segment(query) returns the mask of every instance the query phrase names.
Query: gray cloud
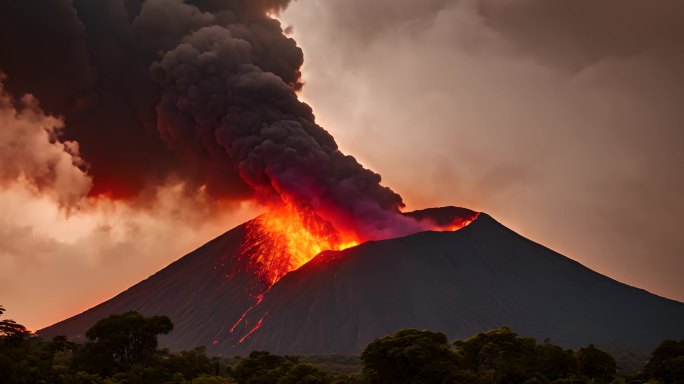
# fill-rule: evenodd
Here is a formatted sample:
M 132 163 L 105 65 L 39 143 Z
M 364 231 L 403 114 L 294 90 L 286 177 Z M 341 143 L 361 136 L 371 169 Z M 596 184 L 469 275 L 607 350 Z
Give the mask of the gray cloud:
M 294 3 L 281 19 L 294 26 L 294 36 L 306 53 L 303 96 L 317 112 L 318 120 L 329 128 L 343 148 L 351 148 L 360 160 L 382 173 L 388 185 L 401 192 L 410 207 L 451 204 L 487 211 L 527 236 L 568 255 L 605 274 L 664 295 L 684 300 L 684 284 L 679 277 L 684 268 L 684 247 L 677 233 L 684 210 L 683 153 L 679 148 L 684 141 L 684 110 L 680 107 L 684 94 L 684 53 L 683 9 L 681 2 L 585 1 L 566 3 L 531 0 L 503 1 L 301 1 Z

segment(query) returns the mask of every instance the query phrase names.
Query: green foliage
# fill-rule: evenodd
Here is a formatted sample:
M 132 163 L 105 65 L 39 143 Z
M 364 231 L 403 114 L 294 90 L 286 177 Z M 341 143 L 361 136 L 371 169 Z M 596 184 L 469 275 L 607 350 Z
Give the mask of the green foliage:
M 86 333 L 90 341 L 81 345 L 70 342 L 63 335 L 46 342 L 23 331 L 24 327 L 12 325 L 10 331 L 0 334 L 0 384 L 46 383 L 67 384 L 157 384 L 316 384 L 439 383 L 498 384 L 511 383 L 534 384 L 625 384 L 629 383 L 684 384 L 684 341 L 665 341 L 654 350 L 643 371 L 633 377 L 617 376 L 615 358 L 591 345 L 574 352 L 552 344 L 547 340 L 541 343 L 531 338 L 522 337 L 505 327 L 486 332 L 449 344 L 445 334 L 421 330 L 406 329 L 374 341 L 368 345 L 361 356 L 304 356 L 300 358 L 274 355 L 263 351 L 252 352 L 247 358 L 208 358 L 204 347 L 176 353 L 157 348 L 157 336 L 169 332 L 173 327 L 169 319 L 163 316 L 146 317 L 136 312 L 127 312 L 101 320 Z M 0 315 L 5 311 L 0 305 Z
M 206 354 L 206 347 L 198 347 L 190 351 L 183 351 L 176 354 L 168 354 L 168 352 L 164 351 L 163 365 L 167 371 L 179 373 L 183 375 L 183 377 L 189 378 L 209 375 L 217 371 L 216 363 L 211 361 Z
M 576 364 L 571 351 L 565 350 L 546 341 L 540 345 L 534 339 L 521 337 L 506 327 L 497 329 L 482 333 L 468 339 L 453 342 L 456 352 L 462 362 L 464 367 L 473 372 L 477 373 L 488 382 L 500 383 L 521 382 L 547 382 L 558 379 L 568 377 L 574 373 Z
M 657 380 L 663 383 L 684 384 L 684 340 L 679 341 L 665 340 L 653 351 L 650 359 L 644 368 L 643 374 L 646 379 Z
M 240 384 L 295 384 L 299 383 L 314 384 L 321 384 L 329 382 L 327 376 L 314 365 L 300 362 L 296 358 L 276 356 L 264 351 L 254 351 L 248 357 L 238 362 L 232 369 L 231 374 Z
M 589 379 L 593 379 L 598 383 L 605 383 L 613 381 L 617 374 L 616 369 L 616 363 L 613 357 L 607 353 L 596 348 L 592 345 L 582 348 L 575 353 L 575 357 L 577 362 L 577 371 L 579 376 Z
M 361 355 L 363 363 L 363 373 L 368 383 L 436 383 L 452 381 L 458 374 L 459 360 L 455 353 L 450 349 L 446 336 L 442 333 L 409 329 L 405 329 L 393 335 L 377 339 L 368 345 Z
M 62 383 L 67 384 L 98 384 L 103 383 L 103 381 L 99 374 L 91 374 L 84 371 L 80 371 L 73 373 L 67 373 L 60 375 L 60 379 Z
M 217 376 L 202 375 L 198 377 L 191 380 L 189 384 L 232 384 L 236 383 L 232 378 L 228 378 Z
M 274 380 L 273 376 L 276 370 L 290 358 L 273 355 L 265 351 L 254 351 L 246 358 L 242 360 L 234 366 L 231 372 L 231 376 L 237 380 L 239 384 L 248 383 L 259 383 L 270 382 L 267 380 Z
M 158 316 L 146 317 L 137 312 L 132 311 L 121 314 L 116 314 L 99 321 L 87 331 L 86 335 L 92 342 L 89 352 L 96 355 L 98 366 L 102 363 L 101 359 L 105 359 L 120 369 L 129 369 L 138 364 L 142 363 L 153 356 L 158 346 L 157 336 L 161 334 L 167 334 L 173 329 L 173 325 L 167 316 Z
M 566 350 L 558 346 L 551 344 L 547 339 L 542 343 L 537 345 L 534 352 L 535 360 L 535 370 L 549 380 L 555 380 L 570 376 L 575 372 L 576 366 L 576 361 L 571 350 Z
M 312 364 L 328 375 L 345 376 L 361 373 L 361 361 L 359 356 L 354 356 L 334 354 L 332 355 L 307 355 L 299 357 L 299 361 Z

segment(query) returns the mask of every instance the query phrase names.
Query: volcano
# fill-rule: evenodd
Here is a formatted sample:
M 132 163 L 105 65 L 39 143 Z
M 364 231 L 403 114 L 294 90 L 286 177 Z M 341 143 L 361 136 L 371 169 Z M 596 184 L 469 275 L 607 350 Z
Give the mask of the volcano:
M 253 350 L 266 350 L 279 354 L 357 354 L 372 340 L 404 328 L 418 328 L 444 332 L 451 338 L 465 338 L 479 332 L 506 325 L 522 335 L 543 339 L 568 347 L 577 347 L 591 343 L 609 350 L 647 352 L 664 339 L 684 338 L 684 304 L 615 281 L 510 230 L 486 214 L 455 207 L 446 207 L 413 212 L 406 214 L 420 220 L 427 218 L 440 225 L 458 223 L 454 231 L 425 231 L 398 238 L 365 242 L 358 245 L 320 252 L 316 257 L 275 279 L 262 273 L 265 260 L 254 257 L 254 249 L 245 246 L 258 219 L 246 223 L 229 231 L 113 298 L 89 310 L 39 331 L 44 338 L 63 334 L 76 341 L 85 341 L 85 331 L 99 320 L 112 314 L 132 310 L 148 315 L 162 314 L 169 316 L 175 325 L 174 331 L 160 339 L 161 345 L 176 350 L 203 345 L 214 355 L 246 354 Z

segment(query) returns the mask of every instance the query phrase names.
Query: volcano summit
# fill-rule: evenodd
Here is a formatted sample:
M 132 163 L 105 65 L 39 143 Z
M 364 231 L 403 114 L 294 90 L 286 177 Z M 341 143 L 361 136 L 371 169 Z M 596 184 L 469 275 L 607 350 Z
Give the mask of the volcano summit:
M 161 344 L 176 350 L 205 344 L 213 354 L 244 354 L 254 350 L 266 350 L 281 354 L 359 353 L 368 342 L 403 328 L 423 328 L 445 332 L 451 338 L 461 338 L 505 324 L 522 334 L 572 347 L 591 343 L 610 350 L 648 351 L 665 338 L 684 338 L 684 304 L 663 298 L 610 279 L 517 234 L 487 215 L 460 208 L 448 207 L 407 213 L 418 220 L 428 218 L 440 225 L 457 223 L 458 230 L 426 231 L 398 238 L 367 242 L 344 249 L 323 251 L 306 263 L 279 276 L 264 271 L 282 271 L 281 265 L 271 270 L 252 243 L 263 216 L 234 228 L 117 296 L 81 314 L 41 330 L 39 334 L 46 337 L 64 334 L 75 340 L 84 340 L 85 331 L 98 320 L 114 313 L 136 310 L 148 315 L 167 314 L 176 326 L 173 332 L 161 339 Z

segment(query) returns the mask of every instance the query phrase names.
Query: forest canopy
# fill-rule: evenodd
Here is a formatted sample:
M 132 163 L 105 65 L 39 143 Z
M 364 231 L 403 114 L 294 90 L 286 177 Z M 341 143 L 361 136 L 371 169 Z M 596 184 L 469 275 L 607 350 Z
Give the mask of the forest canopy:
M 0 368 L 2 383 L 93 383 L 97 384 L 136 383 L 244 384 L 347 383 L 387 384 L 394 383 L 557 383 L 628 383 L 675 384 L 684 383 L 684 341 L 664 340 L 652 353 L 648 362 L 630 375 L 620 371 L 613 356 L 591 345 L 575 350 L 565 349 L 546 340 L 539 342 L 532 338 L 522 337 L 506 326 L 478 334 L 467 339 L 450 342 L 445 334 L 426 330 L 408 329 L 375 340 L 367 345 L 360 357 L 348 356 L 278 356 L 265 351 L 255 351 L 246 357 L 209 357 L 202 346 L 189 351 L 173 352 L 158 347 L 158 336 L 172 332 L 173 324 L 167 316 L 147 316 L 131 311 L 100 320 L 86 334 L 88 341 L 79 345 L 62 336 L 44 341 L 13 320 L 0 318 Z M 0 305 L 0 317 L 5 309 Z

